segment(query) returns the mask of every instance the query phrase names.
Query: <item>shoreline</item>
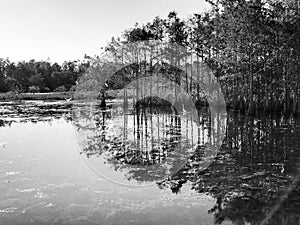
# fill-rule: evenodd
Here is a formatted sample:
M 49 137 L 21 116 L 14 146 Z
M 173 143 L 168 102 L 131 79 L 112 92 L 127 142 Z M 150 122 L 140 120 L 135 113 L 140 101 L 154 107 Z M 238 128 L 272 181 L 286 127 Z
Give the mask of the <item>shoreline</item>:
M 72 98 L 73 94 L 73 92 L 57 92 L 39 93 L 14 93 L 8 92 L 10 93 L 0 93 L 0 101 L 7 101 L 26 100 L 64 100 L 70 98 Z
M 0 102 L 11 101 L 18 101 L 22 100 L 24 101 L 37 100 L 44 101 L 42 100 L 48 101 L 63 100 L 70 99 L 74 97 L 74 92 L 58 92 L 36 93 L 20 93 L 9 92 L 5 93 L 0 93 Z M 255 116 L 262 115 L 283 115 L 287 116 L 288 115 L 298 117 L 300 116 L 296 111 L 297 110 L 284 112 L 281 108 L 279 111 L 277 107 L 271 107 L 267 110 L 263 108 L 256 109 L 250 114 L 247 107 L 235 107 L 235 104 L 231 103 L 226 103 L 226 109 L 237 113 L 243 115 Z M 147 98 L 143 100 L 139 101 L 139 105 L 143 107 L 156 106 L 166 106 L 166 107 L 170 106 L 170 103 L 162 99 L 157 98 Z M 208 102 L 204 100 L 199 100 L 194 103 L 197 109 L 205 108 L 209 108 Z M 110 93 L 105 99 L 113 99 L 116 97 L 114 93 Z

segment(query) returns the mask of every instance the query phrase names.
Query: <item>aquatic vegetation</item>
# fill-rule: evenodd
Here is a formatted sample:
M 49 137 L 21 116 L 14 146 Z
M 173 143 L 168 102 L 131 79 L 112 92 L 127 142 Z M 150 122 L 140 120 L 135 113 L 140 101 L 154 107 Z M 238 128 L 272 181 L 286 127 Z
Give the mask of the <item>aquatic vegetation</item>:
M 0 101 L 9 101 L 28 100 L 63 100 L 71 98 L 73 94 L 72 92 L 61 92 L 43 93 L 21 93 L 10 92 L 6 93 L 0 93 Z
M 15 102 L 0 102 L 0 126 L 9 126 L 15 122 L 25 122 L 32 121 L 30 122 L 45 121 L 51 121 L 52 118 L 61 118 L 63 117 L 68 120 L 72 120 L 71 116 L 72 102 L 59 101 L 19 101 Z

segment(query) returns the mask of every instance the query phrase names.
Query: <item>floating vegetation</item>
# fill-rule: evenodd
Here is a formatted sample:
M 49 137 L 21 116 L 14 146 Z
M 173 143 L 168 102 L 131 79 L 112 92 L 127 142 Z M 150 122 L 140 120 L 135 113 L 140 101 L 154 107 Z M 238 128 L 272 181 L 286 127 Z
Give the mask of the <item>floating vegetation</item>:
M 19 101 L 15 102 L 0 102 L 0 126 L 10 126 L 14 122 L 32 122 L 45 121 L 49 121 L 53 118 L 59 118 L 63 117 L 68 120 L 71 120 L 71 115 L 72 103 L 64 101 Z

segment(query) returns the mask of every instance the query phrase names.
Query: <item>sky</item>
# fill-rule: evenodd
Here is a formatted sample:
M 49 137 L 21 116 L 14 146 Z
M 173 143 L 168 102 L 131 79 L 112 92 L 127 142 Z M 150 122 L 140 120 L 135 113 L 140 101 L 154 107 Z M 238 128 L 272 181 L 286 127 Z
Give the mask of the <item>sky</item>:
M 181 18 L 186 18 L 194 13 L 202 13 L 210 8 L 209 4 L 202 0 L 0 0 L 0 58 L 8 58 L 12 61 L 31 60 L 29 59 L 42 60 L 46 60 L 49 58 L 51 62 L 60 62 L 71 60 L 83 59 L 84 54 L 92 56 L 101 54 L 102 49 L 113 36 L 116 37 L 121 35 L 124 30 L 132 27 L 137 22 L 141 24 L 154 20 L 155 15 L 165 19 L 170 11 L 175 10 Z

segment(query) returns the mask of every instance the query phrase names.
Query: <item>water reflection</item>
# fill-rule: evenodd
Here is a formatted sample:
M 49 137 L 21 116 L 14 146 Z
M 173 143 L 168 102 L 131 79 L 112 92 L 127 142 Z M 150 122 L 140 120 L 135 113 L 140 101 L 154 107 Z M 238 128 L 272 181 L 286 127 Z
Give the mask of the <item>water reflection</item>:
M 214 216 L 216 224 L 221 224 L 226 221 L 230 221 L 236 224 L 257 224 L 263 222 L 267 224 L 275 224 L 279 212 L 286 221 L 290 221 L 291 213 L 289 207 L 293 209 L 297 203 L 295 198 L 299 185 L 298 178 L 299 170 L 300 122 L 294 118 L 278 117 L 267 117 L 253 118 L 242 116 L 232 113 L 228 116 L 227 123 L 226 137 L 218 154 L 211 165 L 205 170 L 200 169 L 204 154 L 203 149 L 215 141 L 212 126 L 220 127 L 220 123 L 227 121 L 220 115 L 216 118 L 211 118 L 209 112 L 205 111 L 199 112 L 200 127 L 188 115 L 178 116 L 173 108 L 150 108 L 133 108 L 123 115 L 112 116 L 115 111 L 96 113 L 98 125 L 94 128 L 100 130 L 99 138 L 89 142 L 83 152 L 90 156 L 104 156 L 108 163 L 113 165 L 114 170 L 121 172 L 128 180 L 133 179 L 140 182 L 154 181 L 160 189 L 169 189 L 178 194 L 183 186 L 190 184 L 196 192 L 210 195 L 216 199 L 216 205 L 207 211 Z M 177 156 L 181 154 L 186 161 L 179 166 L 173 164 L 174 160 L 171 154 L 175 152 Z M 142 166 L 162 165 L 163 171 L 159 166 L 144 170 Z M 189 150 L 194 143 L 198 144 L 197 148 Z M 293 202 L 292 208 L 288 202 Z M 299 218 L 298 212 L 294 217 Z M 135 164 L 137 170 L 132 169 Z M 113 122 L 109 120 L 113 117 Z M 214 129 L 217 133 L 219 129 Z
M 99 157 L 99 163 L 95 162 L 95 157 L 87 162 L 93 162 L 99 172 L 106 169 L 100 166 L 102 160 L 111 165 L 114 171 L 118 171 L 124 175 L 127 180 L 133 180 L 141 182 L 160 181 L 173 175 L 192 157 L 196 154 L 200 157 L 213 156 L 210 151 L 203 151 L 208 146 L 213 146 L 218 141 L 215 136 L 221 131 L 218 129 L 212 129 L 212 126 L 221 127 L 221 122 L 225 124 L 226 118 L 221 118 L 220 114 L 217 118 L 211 118 L 208 110 L 204 109 L 199 113 L 199 117 L 193 118 L 193 114 L 186 113 L 182 115 L 173 106 L 157 107 L 144 107 L 138 104 L 133 107 L 121 107 L 125 104 L 117 104 L 110 108 L 105 109 L 92 105 L 88 106 L 80 106 L 80 109 L 75 110 L 74 123 L 81 138 L 82 150 L 89 160 L 93 156 Z
M 203 210 L 213 216 L 215 224 L 262 224 L 299 224 L 300 213 L 299 202 L 300 183 L 299 179 L 300 137 L 300 121 L 290 117 L 269 117 L 251 118 L 229 113 L 227 120 L 220 115 L 216 118 L 211 118 L 209 112 L 203 111 L 199 113 L 200 126 L 195 123 L 195 119 L 188 114 L 179 117 L 175 109 L 168 107 L 147 108 L 142 107 L 122 109 L 122 105 L 117 105 L 103 109 L 94 105 L 73 103 L 85 110 L 80 110 L 80 121 L 73 121 L 80 133 L 87 133 L 87 136 L 82 137 L 85 148 L 82 149 L 82 156 L 102 165 L 98 168 L 104 168 L 108 175 L 120 174 L 119 179 L 135 181 L 139 184 L 152 183 L 156 185 L 155 191 L 171 191 L 179 196 L 187 192 L 186 187 L 190 188 L 196 193 L 204 194 L 215 199 L 215 206 L 206 205 Z M 71 121 L 71 106 L 64 103 L 30 103 L 22 104 L 5 103 L 1 106 L 0 129 L 16 129 L 13 124 L 31 123 L 35 121 L 51 121 L 61 118 L 67 121 Z M 203 149 L 214 143 L 214 132 L 219 132 L 211 126 L 217 126 L 225 121 L 227 122 L 226 137 L 218 154 L 211 165 L 205 170 L 199 169 L 204 154 Z M 15 176 L 16 183 L 19 175 L 5 171 L 4 166 L 1 170 L 5 176 L 1 182 L 1 188 L 13 186 L 21 194 L 35 192 L 30 185 L 22 188 L 13 183 L 5 183 L 9 176 Z M 61 151 L 54 152 L 48 148 L 49 153 L 61 158 L 62 164 L 68 157 Z M 0 209 L 0 213 L 14 211 L 14 205 L 8 205 Z M 174 159 L 180 159 L 181 155 L 184 161 L 179 161 L 180 166 L 174 164 Z M 49 167 L 43 166 L 44 172 L 53 167 L 50 162 Z M 187 151 L 196 143 L 198 148 Z M 19 168 L 21 164 L 6 164 Z M 36 169 L 31 168 L 32 173 L 37 173 Z M 6 148 L 2 153 L 10 153 Z M 46 147 L 39 144 L 40 149 Z M 61 177 L 62 183 L 66 177 Z M 16 168 L 13 172 L 20 172 Z M 27 162 L 24 167 L 29 167 Z M 18 155 L 23 152 L 20 149 Z M 57 167 L 58 172 L 62 169 Z M 14 160 L 9 159 L 7 163 Z M 37 191 L 36 196 L 40 196 Z
M 297 200 L 293 197 L 299 188 L 299 152 L 300 141 L 299 136 L 300 132 L 299 119 L 279 117 L 275 118 L 269 117 L 249 118 L 232 114 L 229 117 L 226 138 L 222 147 L 218 155 L 208 169 L 200 173 L 197 170 L 197 166 L 192 165 L 197 163 L 197 158 L 192 164 L 188 165 L 170 179 L 159 183 L 162 188 L 170 187 L 174 192 L 178 192 L 184 183 L 190 182 L 194 190 L 200 193 L 207 193 L 217 199 L 216 206 L 209 210 L 215 217 L 215 223 L 220 224 L 227 220 L 231 221 L 235 224 L 258 224 L 263 221 L 267 224 L 297 224 L 299 223 L 278 222 L 278 213 L 281 213 L 281 221 L 290 221 L 291 214 L 290 209 L 294 210 L 298 206 Z M 299 211 L 292 217 L 299 219 Z M 272 219 L 269 222 L 266 218 Z

